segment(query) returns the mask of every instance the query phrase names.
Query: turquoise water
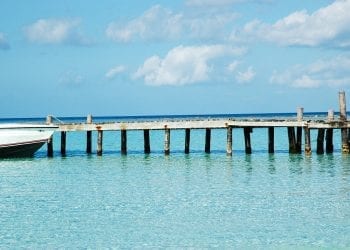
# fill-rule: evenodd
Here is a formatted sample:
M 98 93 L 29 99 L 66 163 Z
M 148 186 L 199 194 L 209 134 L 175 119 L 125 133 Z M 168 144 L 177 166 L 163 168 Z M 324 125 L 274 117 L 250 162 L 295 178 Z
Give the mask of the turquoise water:
M 104 154 L 101 158 L 93 154 L 89 156 L 85 154 L 85 133 L 69 133 L 67 137 L 67 157 L 61 157 L 59 151 L 59 134 L 54 136 L 55 157 L 47 159 L 45 147 L 32 159 L 0 160 L 0 248 L 7 248 L 171 248 L 309 248 L 350 248 L 350 156 L 344 156 L 339 151 L 340 132 L 335 132 L 334 141 L 336 149 L 334 154 L 318 156 L 314 153 L 310 156 L 288 154 L 288 143 L 286 129 L 277 129 L 275 133 L 276 141 L 276 153 L 272 155 L 267 154 L 267 129 L 255 129 L 252 135 L 253 155 L 245 155 L 241 129 L 233 129 L 233 157 L 225 156 L 226 131 L 222 130 L 212 130 L 212 154 L 204 154 L 204 130 L 194 130 L 191 134 L 191 154 L 183 155 L 184 131 L 171 131 L 171 156 L 163 156 L 164 131 L 151 131 L 151 155 L 143 155 L 143 133 L 138 131 L 128 133 L 128 156 L 120 156 L 120 132 L 104 132 Z M 312 141 L 314 147 L 316 136 L 313 132 Z

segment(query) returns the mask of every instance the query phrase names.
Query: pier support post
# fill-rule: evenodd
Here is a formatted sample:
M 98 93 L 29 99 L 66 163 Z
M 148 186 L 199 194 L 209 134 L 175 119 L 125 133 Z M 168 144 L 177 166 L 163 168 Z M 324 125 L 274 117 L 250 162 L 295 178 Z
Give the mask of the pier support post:
M 269 127 L 268 130 L 268 153 L 272 154 L 273 152 L 274 154 L 274 127 Z
M 345 93 L 346 92 L 343 91 L 339 92 L 339 98 L 340 116 L 340 122 L 342 122 L 345 124 L 346 120 L 347 122 L 346 105 Z M 342 149 L 342 153 L 344 153 L 348 154 L 349 152 L 348 132 L 348 129 L 346 128 L 341 128 L 341 133 Z
M 91 154 L 92 152 L 92 131 L 87 131 L 86 144 L 86 152 L 87 154 Z M 92 115 L 88 115 L 87 118 L 87 124 L 91 124 L 92 122 Z
M 226 152 L 228 156 L 231 156 L 232 154 L 232 127 L 230 126 L 228 127 L 227 128 L 227 143 Z
M 298 127 L 296 128 L 297 130 L 296 145 L 296 152 L 300 154 L 301 152 L 302 154 L 302 127 Z
M 317 144 L 317 148 L 316 153 L 319 154 L 324 154 L 324 140 L 325 130 L 324 128 L 320 128 L 318 129 Z
M 297 110 L 297 121 L 300 122 L 303 120 L 303 116 L 304 108 L 300 107 L 298 107 Z
M 150 133 L 149 129 L 145 129 L 144 132 L 144 153 L 146 154 L 150 154 L 150 135 L 149 131 Z
M 191 130 L 188 128 L 186 128 L 185 131 L 185 154 L 189 154 L 190 150 L 190 134 Z
M 244 130 L 245 146 L 245 153 L 248 154 L 252 154 L 252 150 L 251 143 L 250 133 L 252 133 L 252 127 L 245 127 Z
M 289 148 L 289 153 L 293 154 L 297 153 L 297 147 L 296 142 L 295 131 L 294 127 L 289 127 L 287 128 L 288 132 Z
M 311 142 L 310 129 L 308 127 L 304 127 L 304 131 L 305 143 L 305 154 L 307 155 L 311 155 L 312 150 L 311 149 Z
M 121 130 L 121 153 L 122 155 L 126 155 L 127 153 L 127 131 L 125 130 Z
M 53 157 L 53 138 L 52 136 L 48 139 L 47 144 L 47 156 L 49 157 Z
M 330 128 L 326 130 L 326 153 L 328 153 L 326 154 L 333 153 L 334 148 L 333 143 L 333 129 Z
M 46 124 L 52 124 L 52 116 L 50 115 L 49 114 L 46 118 Z
M 329 109 L 328 112 L 328 120 L 329 122 L 334 121 L 334 110 L 333 109 Z
M 164 147 L 164 151 L 165 155 L 169 155 L 170 153 L 170 129 L 166 128 L 165 127 L 165 132 Z
M 326 153 L 328 154 L 333 153 L 334 149 L 333 142 L 333 130 L 332 128 L 328 128 L 327 130 L 326 128 L 326 139 L 325 137 L 326 143 Z M 334 110 L 330 109 L 328 111 L 328 122 L 330 122 L 334 121 Z
M 211 130 L 210 128 L 206 128 L 205 139 L 205 153 L 208 153 L 209 154 L 211 150 Z
M 66 131 L 61 131 L 61 155 L 64 156 L 66 155 Z
M 97 155 L 100 156 L 102 155 L 103 147 L 102 148 L 103 142 L 103 132 L 102 130 L 98 130 L 97 143 Z

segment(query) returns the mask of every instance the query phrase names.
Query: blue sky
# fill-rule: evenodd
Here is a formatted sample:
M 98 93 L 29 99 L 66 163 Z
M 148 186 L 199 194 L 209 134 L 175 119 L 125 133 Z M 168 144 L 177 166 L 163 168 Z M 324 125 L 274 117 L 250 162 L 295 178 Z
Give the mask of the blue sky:
M 350 0 L 306 0 L 302 1 L 254 0 L 204 0 L 156 1 L 114 0 L 86 1 L 81 0 L 41 1 L 2 0 L 0 4 L 0 117 L 34 117 L 52 114 L 56 116 L 115 115 L 137 115 L 234 113 L 294 112 L 298 106 L 303 106 L 306 112 L 317 111 L 338 110 L 338 90 L 347 90 L 350 82 Z

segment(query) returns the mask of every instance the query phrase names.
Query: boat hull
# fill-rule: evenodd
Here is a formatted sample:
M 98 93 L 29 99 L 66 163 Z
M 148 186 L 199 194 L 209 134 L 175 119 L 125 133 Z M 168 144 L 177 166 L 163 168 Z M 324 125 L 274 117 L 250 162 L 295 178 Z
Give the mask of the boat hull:
M 57 127 L 52 125 L 18 124 L 0 124 L 0 158 L 26 157 L 32 157 L 36 151 L 40 149 L 50 138 L 54 132 Z
M 47 141 L 28 141 L 30 142 L 25 142 L 18 144 L 4 145 L 0 146 L 0 158 L 5 158 L 24 157 L 33 157 L 35 152 L 39 150 L 46 142 Z

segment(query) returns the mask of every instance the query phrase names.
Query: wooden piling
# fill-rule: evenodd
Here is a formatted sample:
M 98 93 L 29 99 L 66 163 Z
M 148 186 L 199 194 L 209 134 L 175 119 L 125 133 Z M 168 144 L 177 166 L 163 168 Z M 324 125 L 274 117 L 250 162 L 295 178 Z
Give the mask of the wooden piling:
M 211 130 L 210 128 L 206 128 L 205 139 L 205 153 L 210 153 L 211 149 Z
M 287 127 L 288 133 L 289 149 L 289 153 L 293 154 L 298 153 L 297 148 L 296 138 L 295 135 L 295 131 L 294 127 Z
M 97 143 L 97 155 L 100 156 L 102 155 L 103 147 L 102 148 L 103 144 L 103 132 L 102 130 L 98 130 Z
M 191 130 L 188 128 L 186 128 L 185 131 L 185 154 L 189 154 L 190 150 L 190 134 Z
M 61 131 L 61 155 L 64 156 L 66 155 L 66 131 Z
M 326 153 L 328 154 L 333 153 L 334 148 L 333 143 L 333 129 L 330 128 L 326 130 Z
M 46 118 L 46 124 L 52 124 L 52 116 L 50 115 L 49 114 Z
M 166 128 L 165 127 L 165 132 L 164 147 L 164 151 L 165 155 L 169 155 L 170 153 L 170 129 Z
M 86 147 L 86 152 L 87 154 L 91 154 L 92 152 L 92 131 L 87 131 L 87 137 L 86 144 L 87 142 Z
M 305 143 L 305 154 L 307 155 L 311 155 L 312 152 L 311 147 L 311 140 L 310 129 L 308 127 L 304 127 L 304 131 Z
M 86 136 L 86 152 L 87 154 L 91 154 L 92 152 L 92 131 L 87 131 Z M 91 124 L 92 122 L 92 115 L 88 115 L 87 118 L 87 124 Z
M 319 154 L 324 154 L 324 141 L 325 129 L 321 128 L 319 128 L 318 131 L 317 142 L 317 146 L 316 153 Z
M 326 133 L 325 137 L 326 143 L 326 153 L 329 154 L 333 153 L 334 149 L 333 142 L 333 130 L 332 128 L 328 128 L 327 130 L 326 128 Z M 334 111 L 333 109 L 329 109 L 328 112 L 328 122 L 330 122 L 334 121 Z
M 344 91 L 340 91 L 342 92 L 339 92 L 339 98 L 340 116 L 340 122 L 346 123 L 345 122 L 347 121 L 346 106 L 345 92 Z M 342 153 L 344 153 L 348 154 L 349 152 L 348 132 L 348 129 L 346 128 L 341 128 L 341 133 L 342 149 Z
M 127 131 L 125 130 L 121 130 L 121 154 L 126 155 L 127 153 Z
M 150 154 L 150 135 L 149 131 L 150 133 L 149 129 L 145 129 L 144 132 L 144 153 L 146 154 Z
M 329 109 L 328 112 L 328 120 L 329 122 L 334 121 L 334 110 L 333 109 Z
M 230 126 L 228 127 L 227 128 L 227 143 L 226 152 L 228 156 L 231 156 L 232 154 L 232 127 Z
M 274 127 L 269 127 L 268 130 L 268 151 L 270 154 L 274 153 Z
M 52 136 L 48 139 L 47 144 L 47 156 L 49 157 L 53 157 L 53 138 Z
M 252 133 L 252 127 L 244 127 L 244 131 L 245 145 L 245 150 L 246 154 L 252 154 L 252 150 L 251 143 L 250 133 Z
M 297 130 L 296 145 L 296 149 L 297 153 L 300 153 L 298 154 L 302 153 L 302 127 L 298 127 L 296 128 Z
M 303 120 L 303 116 L 304 108 L 300 107 L 299 107 L 297 109 L 297 121 L 301 122 Z

